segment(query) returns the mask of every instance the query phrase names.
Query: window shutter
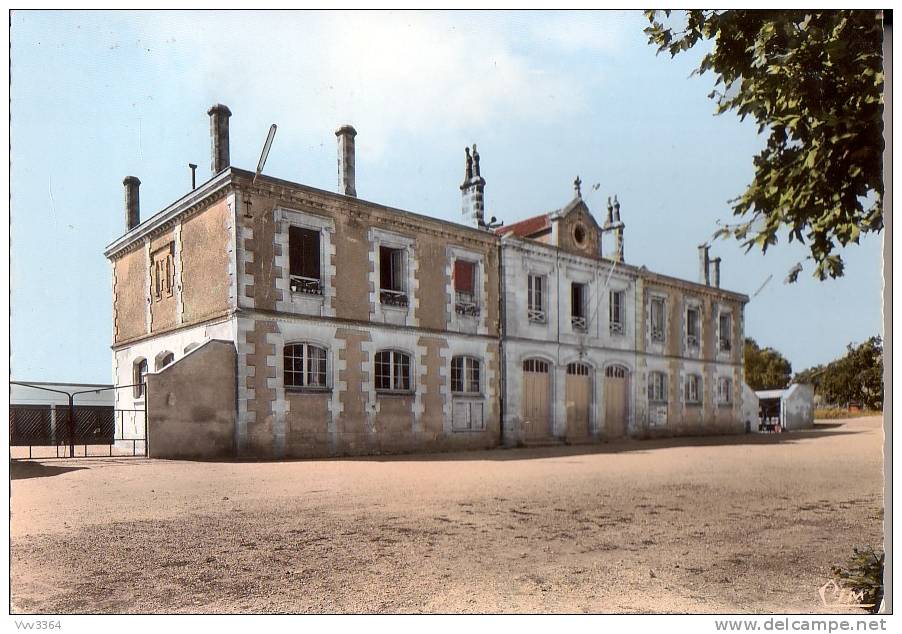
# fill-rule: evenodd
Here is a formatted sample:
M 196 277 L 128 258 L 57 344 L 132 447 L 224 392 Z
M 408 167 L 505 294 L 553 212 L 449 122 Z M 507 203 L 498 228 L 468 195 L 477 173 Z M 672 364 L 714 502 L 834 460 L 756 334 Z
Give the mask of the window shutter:
M 463 260 L 455 260 L 454 264 L 453 277 L 454 289 L 459 292 L 470 293 L 474 293 L 474 287 L 475 267 L 474 263 Z

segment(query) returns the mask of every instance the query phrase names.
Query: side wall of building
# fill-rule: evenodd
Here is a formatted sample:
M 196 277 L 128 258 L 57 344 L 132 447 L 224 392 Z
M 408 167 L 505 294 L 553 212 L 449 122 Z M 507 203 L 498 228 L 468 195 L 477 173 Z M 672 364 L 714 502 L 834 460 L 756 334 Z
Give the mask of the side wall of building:
M 165 225 L 111 258 L 113 279 L 113 345 L 117 346 L 151 336 L 163 334 L 227 314 L 232 304 L 231 291 L 233 284 L 233 199 L 220 193 L 216 198 L 198 205 L 197 209 Z M 168 264 L 160 271 L 157 261 L 167 262 L 168 255 Z M 159 285 L 156 276 L 161 276 Z

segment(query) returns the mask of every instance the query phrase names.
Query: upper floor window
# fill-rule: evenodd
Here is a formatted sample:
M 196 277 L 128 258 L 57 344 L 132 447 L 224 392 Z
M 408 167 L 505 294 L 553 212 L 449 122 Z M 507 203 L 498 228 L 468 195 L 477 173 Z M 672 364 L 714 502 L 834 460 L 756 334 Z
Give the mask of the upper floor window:
M 528 275 L 528 318 L 530 321 L 543 323 L 546 319 L 545 306 L 545 277 L 537 275 Z
M 147 359 L 140 359 L 133 364 L 133 392 L 134 398 L 141 398 L 145 396 L 146 391 L 146 387 L 145 383 L 148 370 L 148 363 Z
M 476 262 L 456 258 L 453 269 L 453 284 L 455 296 L 455 311 L 461 315 L 477 316 L 480 311 L 477 292 L 477 275 L 478 267 Z
M 322 295 L 323 291 L 322 287 L 320 257 L 320 231 L 294 226 L 289 226 L 289 263 L 290 285 L 291 291 L 314 295 Z
M 688 404 L 699 404 L 701 401 L 701 376 L 694 374 L 690 374 L 686 376 L 685 387 L 685 402 Z
M 623 335 L 624 329 L 624 291 L 610 291 L 609 318 L 610 330 L 611 334 Z
M 170 244 L 154 253 L 152 257 L 153 266 L 152 271 L 152 284 L 154 300 L 159 301 L 167 297 L 171 297 L 173 293 L 175 272 L 174 267 L 174 243 Z
M 387 305 L 404 307 L 408 307 L 408 300 L 406 284 L 406 250 L 402 248 L 397 248 L 386 246 L 379 246 L 379 255 L 380 302 Z
M 665 342 L 665 299 L 656 297 L 651 299 L 650 312 L 650 320 L 651 340 L 654 342 Z
M 411 357 L 406 353 L 395 350 L 384 350 L 377 352 L 375 359 L 375 389 L 380 392 L 406 392 L 411 390 Z
M 717 394 L 719 403 L 727 405 L 732 404 L 733 398 L 733 386 L 732 379 L 727 377 L 720 377 L 718 380 L 718 387 Z
M 665 373 L 661 372 L 650 372 L 648 383 L 648 398 L 650 402 L 667 403 L 667 377 Z
M 451 369 L 451 389 L 452 393 L 461 394 L 477 394 L 481 392 L 480 373 L 481 375 L 481 364 L 479 359 L 465 356 L 456 356 L 452 358 Z
M 284 346 L 284 387 L 289 388 L 312 389 L 325 389 L 327 385 L 327 354 L 324 348 L 307 343 L 295 343 Z
M 571 283 L 571 322 L 574 330 L 583 331 L 587 331 L 587 312 L 586 307 L 587 285 L 580 283 Z
M 728 313 L 721 313 L 719 317 L 719 349 L 722 351 L 731 351 L 732 319 L 732 314 L 727 312 Z
M 686 313 L 686 339 L 687 347 L 692 348 L 696 348 L 699 346 L 700 338 L 700 310 L 696 307 L 688 307 Z

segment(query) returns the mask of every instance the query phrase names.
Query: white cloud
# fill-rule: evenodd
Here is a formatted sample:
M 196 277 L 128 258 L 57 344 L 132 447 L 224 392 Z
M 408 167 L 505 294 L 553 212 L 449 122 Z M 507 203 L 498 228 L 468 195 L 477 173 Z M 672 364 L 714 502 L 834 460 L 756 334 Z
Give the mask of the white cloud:
M 583 108 L 585 100 L 580 81 L 557 68 L 551 61 L 515 51 L 524 33 L 512 30 L 508 21 L 463 15 L 423 13 L 209 13 L 154 15 L 149 29 L 191 68 L 187 74 L 217 88 L 219 94 L 252 97 L 280 111 L 267 113 L 309 130 L 349 121 L 366 133 L 370 150 L 377 155 L 397 130 L 415 132 L 434 128 L 469 129 L 500 116 L 527 122 L 549 120 Z

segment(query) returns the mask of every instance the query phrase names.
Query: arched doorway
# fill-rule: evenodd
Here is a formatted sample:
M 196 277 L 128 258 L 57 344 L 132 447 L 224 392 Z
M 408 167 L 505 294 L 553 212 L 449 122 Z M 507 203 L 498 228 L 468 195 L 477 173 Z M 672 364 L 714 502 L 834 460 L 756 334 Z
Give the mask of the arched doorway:
M 590 416 L 592 397 L 592 374 L 590 366 L 586 364 L 573 362 L 567 365 L 566 372 L 565 399 L 567 418 L 567 439 L 584 439 L 590 435 Z
M 539 359 L 528 359 L 523 362 L 523 383 L 522 402 L 524 440 L 535 440 L 548 438 L 551 434 L 550 400 L 549 396 L 551 384 L 550 379 L 550 364 L 546 361 Z
M 610 365 L 605 370 L 604 388 L 605 404 L 605 432 L 610 437 L 623 437 L 627 432 L 629 409 L 629 370 L 621 365 Z

